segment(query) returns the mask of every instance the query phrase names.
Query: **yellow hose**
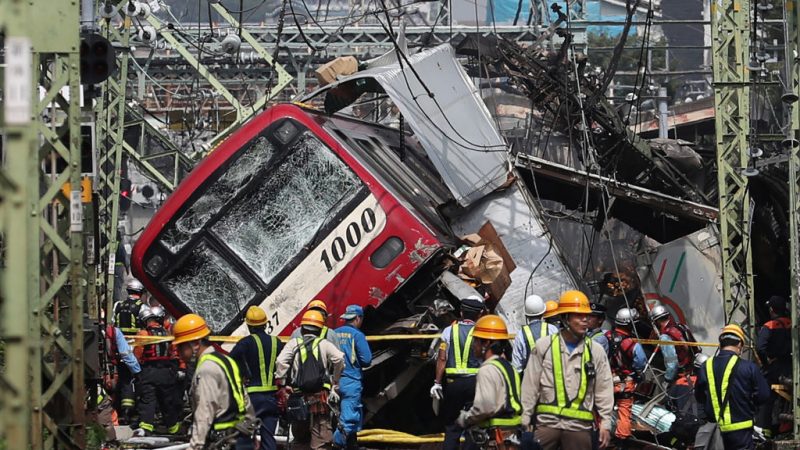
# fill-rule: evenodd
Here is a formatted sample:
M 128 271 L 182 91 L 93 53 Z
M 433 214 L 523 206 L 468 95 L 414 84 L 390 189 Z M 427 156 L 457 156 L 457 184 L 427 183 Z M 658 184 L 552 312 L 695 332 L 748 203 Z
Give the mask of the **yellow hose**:
M 444 433 L 429 435 L 418 436 L 394 430 L 382 429 L 369 429 L 358 432 L 358 442 L 365 443 L 403 444 L 407 444 L 418 445 L 432 443 L 441 443 L 444 439 Z

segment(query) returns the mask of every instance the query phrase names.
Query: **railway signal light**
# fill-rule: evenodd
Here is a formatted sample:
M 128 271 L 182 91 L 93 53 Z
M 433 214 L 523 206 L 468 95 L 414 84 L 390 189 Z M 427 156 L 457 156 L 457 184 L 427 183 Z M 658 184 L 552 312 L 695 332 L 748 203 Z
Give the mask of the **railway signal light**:
M 116 70 L 116 58 L 114 49 L 111 43 L 101 35 L 95 34 L 89 34 L 82 39 L 80 45 L 80 75 L 82 84 L 97 84 L 106 80 Z

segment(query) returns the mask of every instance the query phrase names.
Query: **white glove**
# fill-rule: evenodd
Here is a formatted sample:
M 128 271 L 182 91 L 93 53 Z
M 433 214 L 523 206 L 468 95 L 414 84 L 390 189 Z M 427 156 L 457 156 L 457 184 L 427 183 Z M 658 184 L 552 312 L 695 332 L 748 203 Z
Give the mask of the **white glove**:
M 340 396 L 337 392 L 337 390 L 338 386 L 333 386 L 330 391 L 328 397 L 328 403 L 331 404 L 338 404 L 340 400 Z
M 443 391 L 441 383 L 435 382 L 433 386 L 432 386 L 430 390 L 430 394 L 431 398 L 437 399 L 439 400 L 443 399 Z

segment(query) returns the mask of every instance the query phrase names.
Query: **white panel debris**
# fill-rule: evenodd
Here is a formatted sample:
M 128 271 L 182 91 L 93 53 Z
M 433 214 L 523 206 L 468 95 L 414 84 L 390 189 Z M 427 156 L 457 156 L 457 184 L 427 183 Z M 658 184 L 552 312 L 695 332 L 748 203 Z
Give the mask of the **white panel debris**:
M 358 193 L 361 183 L 352 171 L 331 151 L 307 131 L 291 148 L 288 156 L 261 181 L 259 186 L 240 200 L 212 228 L 213 232 L 249 266 L 265 283 L 269 283 L 279 270 L 305 246 L 310 243 L 319 229 L 327 223 L 333 213 L 352 199 Z
M 161 243 L 173 252 L 177 252 L 188 242 L 192 235 L 200 231 L 207 222 L 218 212 L 220 208 L 232 199 L 251 181 L 253 176 L 266 168 L 267 164 L 274 153 L 274 146 L 264 137 L 257 137 L 220 178 L 211 185 L 208 189 L 177 221 L 166 229 L 162 235 Z
M 403 117 L 418 139 L 456 200 L 461 206 L 467 206 L 501 186 L 507 181 L 508 169 L 506 144 L 500 135 L 479 92 L 455 57 L 452 47 L 447 43 L 408 57 L 408 62 L 396 63 L 359 72 L 329 85 L 305 97 L 309 99 L 339 85 L 361 79 L 374 79 L 397 106 Z M 409 69 L 409 62 L 415 69 Z
M 182 269 L 170 276 L 165 283 L 168 289 L 182 302 L 194 312 L 205 318 L 213 330 L 221 330 L 253 297 L 255 293 L 253 289 L 233 267 L 204 243 L 200 243 L 192 252 L 187 261 L 182 264 Z

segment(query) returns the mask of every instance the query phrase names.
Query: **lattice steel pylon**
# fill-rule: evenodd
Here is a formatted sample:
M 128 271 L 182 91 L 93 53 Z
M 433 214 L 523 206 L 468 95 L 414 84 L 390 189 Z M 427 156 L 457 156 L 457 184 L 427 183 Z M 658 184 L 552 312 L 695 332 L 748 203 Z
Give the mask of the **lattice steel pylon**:
M 6 135 L 6 176 L 2 205 L 4 264 L 0 313 L 2 339 L 5 345 L 4 383 L 0 383 L 0 416 L 5 446 L 10 449 L 84 448 L 84 388 L 83 319 L 86 272 L 83 249 L 83 210 L 80 187 L 80 112 L 78 2 L 54 2 L 50 0 L 0 1 L 0 15 L 5 36 L 5 58 L 2 125 Z M 69 199 L 62 194 L 62 187 L 70 182 Z M 55 163 L 59 157 L 67 163 L 59 167 Z
M 790 121 L 786 134 L 785 147 L 789 154 L 787 177 L 789 197 L 790 259 L 790 293 L 791 331 L 793 362 L 793 432 L 795 441 L 800 439 L 800 382 L 800 335 L 798 331 L 798 302 L 800 302 L 800 199 L 798 195 L 800 191 L 800 106 L 797 102 L 797 94 L 800 90 L 800 67 L 795 60 L 795 53 L 800 47 L 800 12 L 795 0 L 786 0 L 784 6 L 786 32 L 787 36 L 785 54 L 786 61 L 785 78 L 786 93 L 782 96 L 790 109 Z
M 726 320 L 744 325 L 752 337 L 755 333 L 753 291 L 752 259 L 750 233 L 750 197 L 748 191 L 748 179 L 742 173 L 748 163 L 748 147 L 750 107 L 749 96 L 750 73 L 748 67 L 751 26 L 749 16 L 751 2 L 747 0 L 711 0 L 712 56 L 715 111 L 716 144 L 719 197 L 719 221 L 722 264 L 723 300 Z

